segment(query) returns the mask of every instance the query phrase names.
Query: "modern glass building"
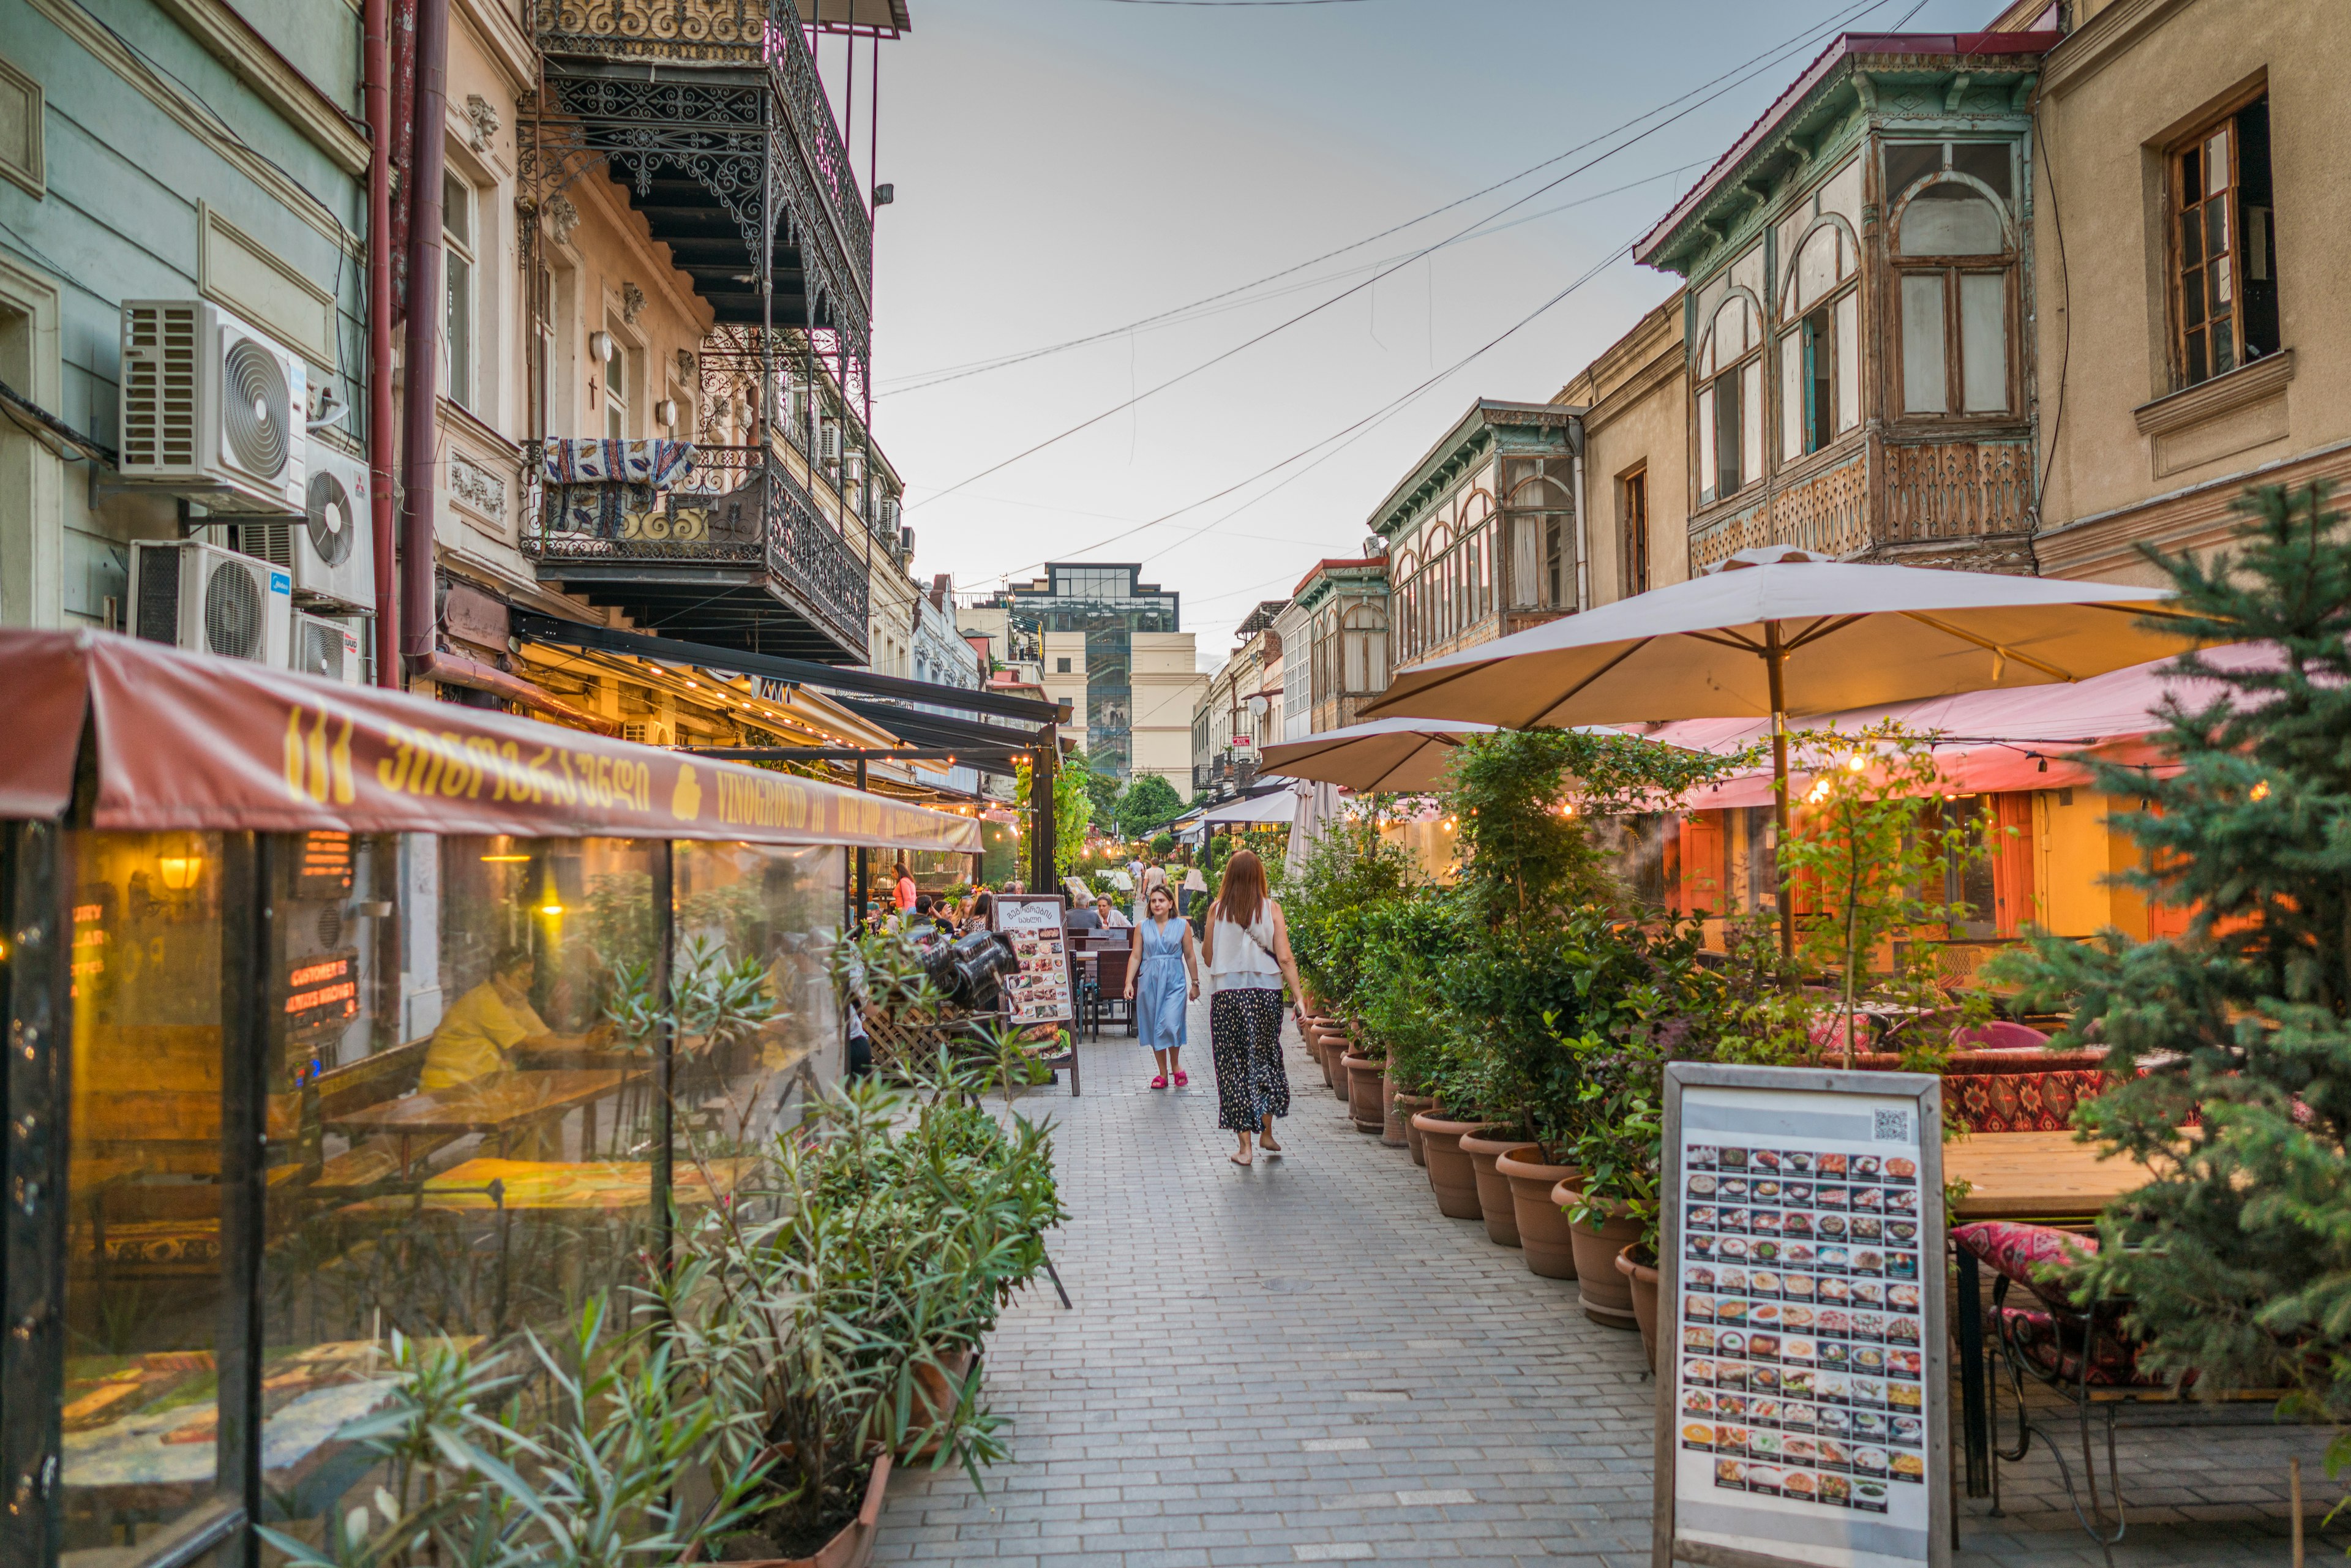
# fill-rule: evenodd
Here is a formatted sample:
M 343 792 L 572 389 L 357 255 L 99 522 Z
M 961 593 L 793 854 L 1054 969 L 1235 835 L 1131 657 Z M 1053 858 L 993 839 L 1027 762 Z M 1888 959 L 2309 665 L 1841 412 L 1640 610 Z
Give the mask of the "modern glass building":
M 1046 576 L 1023 586 L 1010 587 L 1002 596 L 1015 643 L 1042 644 L 1042 632 L 1083 632 L 1086 684 L 1086 747 L 1095 767 L 1123 780 L 1131 777 L 1134 765 L 1134 639 L 1136 635 L 1180 632 L 1179 593 L 1139 581 L 1140 563 L 1049 563 Z

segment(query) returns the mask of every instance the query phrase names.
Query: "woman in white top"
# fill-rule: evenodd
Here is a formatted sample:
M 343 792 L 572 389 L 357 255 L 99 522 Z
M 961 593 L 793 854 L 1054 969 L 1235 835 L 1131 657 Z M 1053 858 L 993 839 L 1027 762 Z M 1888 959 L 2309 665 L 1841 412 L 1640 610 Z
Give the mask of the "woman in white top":
M 1211 1055 L 1218 1087 L 1219 1126 L 1237 1132 L 1239 1147 L 1230 1158 L 1237 1166 L 1251 1166 L 1253 1134 L 1270 1156 L 1283 1152 L 1273 1137 L 1272 1119 L 1288 1114 L 1290 1094 L 1280 1047 L 1283 982 L 1302 994 L 1280 905 L 1270 896 L 1264 868 L 1253 852 L 1238 851 L 1225 866 L 1219 898 L 1209 907 L 1202 952 L 1209 974 Z

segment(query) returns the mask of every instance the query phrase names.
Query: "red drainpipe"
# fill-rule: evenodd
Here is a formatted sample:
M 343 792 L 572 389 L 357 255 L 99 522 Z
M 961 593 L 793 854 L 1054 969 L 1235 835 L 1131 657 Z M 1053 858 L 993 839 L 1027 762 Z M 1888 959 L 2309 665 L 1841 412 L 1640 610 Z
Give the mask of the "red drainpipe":
M 404 414 L 401 519 L 400 648 L 403 664 L 412 674 L 434 653 L 436 621 L 434 542 L 437 483 L 437 337 L 443 316 L 443 187 L 449 0 L 417 0 L 415 27 L 415 101 L 413 112 L 404 368 Z
M 363 103 L 372 145 L 368 172 L 369 304 L 367 444 L 370 474 L 375 607 L 374 647 L 377 685 L 396 690 L 400 684 L 399 660 L 395 657 L 397 620 L 394 574 L 395 439 L 392 354 L 392 257 L 391 250 L 391 169 L 392 122 L 390 102 L 389 0 L 364 0 Z

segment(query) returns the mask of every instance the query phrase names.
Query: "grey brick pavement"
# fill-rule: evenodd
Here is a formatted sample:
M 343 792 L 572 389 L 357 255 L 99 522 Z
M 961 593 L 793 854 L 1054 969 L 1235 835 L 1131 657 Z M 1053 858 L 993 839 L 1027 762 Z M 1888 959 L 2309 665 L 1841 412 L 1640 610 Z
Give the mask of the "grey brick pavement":
M 1576 1309 L 1574 1286 L 1537 1279 L 1472 1222 L 1443 1219 L 1406 1155 L 1356 1133 L 1287 1031 L 1294 1108 L 1280 1132 L 1290 1154 L 1244 1172 L 1228 1164 L 1206 1048 L 1206 1007 L 1194 1007 L 1188 1091 L 1151 1092 L 1149 1054 L 1121 1036 L 1085 1048 L 1083 1098 L 1057 1090 L 1029 1096 L 1022 1111 L 1056 1118 L 1059 1169 L 1073 1218 L 1051 1246 L 1077 1308 L 1063 1312 L 1049 1288 L 1027 1291 L 1006 1313 L 987 1350 L 986 1389 L 1008 1425 L 1008 1459 L 987 1471 L 985 1498 L 958 1471 L 901 1471 L 892 1482 L 875 1562 L 1005 1568 L 1221 1568 L 1225 1565 L 1365 1562 L 1629 1568 L 1648 1563 L 1653 1394 L 1635 1336 L 1594 1327 Z M 2149 1518 L 2114 1555 L 2126 1567 L 2285 1563 L 2285 1456 L 2301 1452 L 2314 1513 L 2325 1495 L 2317 1435 L 2240 1431 L 2134 1437 L 2125 1453 L 2126 1480 Z M 2003 1472 L 2011 1517 L 1991 1521 L 1982 1501 L 1965 1505 L 1962 1565 L 2100 1563 L 2097 1552 L 2073 1524 L 2053 1465 L 2043 1458 Z

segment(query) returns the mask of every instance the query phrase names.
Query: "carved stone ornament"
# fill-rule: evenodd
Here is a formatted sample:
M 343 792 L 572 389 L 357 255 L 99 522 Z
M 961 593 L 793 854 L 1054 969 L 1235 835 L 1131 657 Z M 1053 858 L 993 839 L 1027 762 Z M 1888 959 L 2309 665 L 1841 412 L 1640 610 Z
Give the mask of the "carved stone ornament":
M 681 348 L 675 351 L 678 376 L 682 381 L 692 382 L 697 378 L 697 356 L 694 350 Z
M 623 281 L 621 286 L 623 323 L 633 325 L 646 306 L 646 296 L 641 287 L 632 282 Z
M 475 464 L 462 454 L 452 452 L 448 463 L 448 489 L 452 499 L 503 527 L 507 493 L 503 479 Z
M 488 152 L 501 127 L 499 110 L 480 94 L 472 94 L 465 99 L 465 115 L 472 129 L 470 141 L 473 150 L 478 152 Z
M 568 245 L 581 221 L 581 215 L 574 204 L 563 193 L 558 192 L 548 198 L 544 209 L 553 239 L 559 245 Z

